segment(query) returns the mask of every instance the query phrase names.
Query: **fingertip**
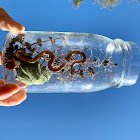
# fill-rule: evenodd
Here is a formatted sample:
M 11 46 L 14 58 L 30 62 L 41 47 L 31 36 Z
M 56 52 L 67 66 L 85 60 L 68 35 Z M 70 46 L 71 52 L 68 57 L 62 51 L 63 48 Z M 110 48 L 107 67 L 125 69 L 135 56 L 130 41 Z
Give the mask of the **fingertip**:
M 20 88 L 21 89 L 26 88 L 28 85 L 20 81 L 16 82 L 16 83 Z
M 22 28 L 21 31 L 25 31 L 25 28 L 22 24 Z
M 14 94 L 20 90 L 19 86 L 16 84 L 7 84 L 0 87 L 0 100 L 3 100 L 9 97 Z
M 8 86 L 11 88 L 15 89 L 17 91 L 21 90 L 20 89 L 20 87 L 16 84 L 12 83 L 10 84 L 6 84 L 6 88 Z
M 15 21 L 15 25 L 14 25 L 16 32 L 23 32 L 25 29 L 26 28 L 22 25 L 16 22 Z
M 28 89 L 24 88 L 19 90 L 22 92 L 25 92 L 26 94 L 27 90 Z
M 27 95 L 25 91 L 27 91 L 25 89 L 21 89 L 21 90 L 10 97 L 6 99 L 5 100 L 4 102 L 6 106 L 15 106 L 21 104 L 25 99 L 26 101 Z
M 24 26 L 14 21 L 10 22 L 9 22 L 6 27 L 7 27 L 7 30 L 8 28 L 10 32 L 15 33 L 20 33 L 24 32 L 25 28 Z

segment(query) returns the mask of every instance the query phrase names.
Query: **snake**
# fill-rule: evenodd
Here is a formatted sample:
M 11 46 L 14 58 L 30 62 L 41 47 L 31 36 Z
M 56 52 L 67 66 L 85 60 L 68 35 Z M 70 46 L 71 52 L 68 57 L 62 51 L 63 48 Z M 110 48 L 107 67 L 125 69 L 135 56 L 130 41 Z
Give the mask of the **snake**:
M 41 57 L 47 54 L 49 55 L 51 59 L 49 60 L 48 64 L 48 68 L 53 72 L 61 71 L 68 63 L 71 57 L 72 56 L 76 54 L 78 54 L 82 55 L 83 59 L 81 60 L 76 61 L 72 63 L 71 67 L 71 71 L 75 73 L 79 72 L 83 63 L 86 62 L 86 57 L 85 53 L 82 52 L 77 50 L 76 51 L 72 51 L 68 53 L 67 57 L 65 59 L 64 63 L 61 64 L 58 68 L 54 68 L 52 65 L 53 61 L 54 63 L 55 57 L 54 53 L 48 50 L 38 53 L 38 55 L 34 58 L 29 58 L 25 57 L 28 56 L 28 52 L 27 54 L 23 49 L 18 49 L 17 51 L 16 49 L 15 56 L 22 61 L 30 63 L 34 63 L 38 61 Z M 75 72 L 74 65 L 79 64 L 80 62 L 80 66 L 78 70 L 76 71 Z

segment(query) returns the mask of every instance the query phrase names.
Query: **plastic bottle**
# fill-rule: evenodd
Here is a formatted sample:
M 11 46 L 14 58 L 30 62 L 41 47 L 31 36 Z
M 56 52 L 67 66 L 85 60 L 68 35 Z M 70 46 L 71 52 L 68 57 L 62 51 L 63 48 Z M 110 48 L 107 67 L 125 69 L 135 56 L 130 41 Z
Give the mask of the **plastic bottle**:
M 56 32 L 43 32 L 29 31 L 22 34 L 15 34 L 9 33 L 6 38 L 3 48 L 2 55 L 2 67 L 3 77 L 6 83 L 15 83 L 24 88 L 27 86 L 27 91 L 30 93 L 54 93 L 89 92 L 93 92 L 105 89 L 110 87 L 114 87 L 129 86 L 134 84 L 137 80 L 139 75 L 140 57 L 140 51 L 137 45 L 133 42 L 126 42 L 120 39 L 113 40 L 103 36 L 91 34 L 82 33 Z

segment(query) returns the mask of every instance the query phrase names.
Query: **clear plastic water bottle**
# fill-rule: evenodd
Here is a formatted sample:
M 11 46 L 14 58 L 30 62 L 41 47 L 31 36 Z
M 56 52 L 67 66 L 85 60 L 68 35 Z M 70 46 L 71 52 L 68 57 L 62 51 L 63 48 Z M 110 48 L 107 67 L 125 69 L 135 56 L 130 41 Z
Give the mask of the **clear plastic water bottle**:
M 30 93 L 52 93 L 89 92 L 93 92 L 105 89 L 110 87 L 114 87 L 129 86 L 134 84 L 137 80 L 139 75 L 140 65 L 140 51 L 137 45 L 133 42 L 126 42 L 120 39 L 113 40 L 103 36 L 91 34 L 82 33 L 56 32 L 43 32 L 29 31 L 22 34 L 15 34 L 9 33 L 6 38 L 3 48 L 2 55 L 2 65 L 3 77 L 6 83 L 15 83 L 24 88 L 27 86 L 27 91 Z

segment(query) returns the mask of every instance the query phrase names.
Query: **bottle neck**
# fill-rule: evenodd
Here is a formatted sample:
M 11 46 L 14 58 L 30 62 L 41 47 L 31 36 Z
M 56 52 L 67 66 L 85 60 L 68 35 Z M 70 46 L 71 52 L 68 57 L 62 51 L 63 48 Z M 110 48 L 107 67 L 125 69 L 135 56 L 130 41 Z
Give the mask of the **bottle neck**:
M 137 80 L 140 72 L 140 50 L 138 46 L 133 42 L 126 42 L 120 39 L 115 39 L 114 42 L 116 47 L 120 47 L 121 49 L 121 50 L 123 57 L 123 69 L 120 80 L 116 83 L 115 87 L 118 88 L 122 86 L 130 86 L 136 83 Z

